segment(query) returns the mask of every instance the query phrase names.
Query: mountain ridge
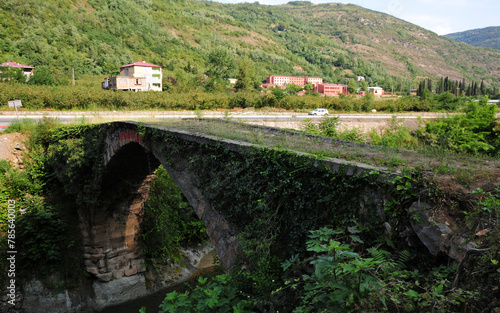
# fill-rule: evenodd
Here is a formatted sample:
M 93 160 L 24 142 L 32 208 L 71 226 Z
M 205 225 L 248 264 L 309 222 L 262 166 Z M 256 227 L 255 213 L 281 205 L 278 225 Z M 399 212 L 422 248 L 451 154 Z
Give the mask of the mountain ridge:
M 491 27 L 479 28 L 465 31 L 461 32 L 451 33 L 443 36 L 445 37 L 454 40 L 458 42 L 463 42 L 475 46 L 487 48 L 492 48 L 500 51 L 500 26 L 489 26 Z

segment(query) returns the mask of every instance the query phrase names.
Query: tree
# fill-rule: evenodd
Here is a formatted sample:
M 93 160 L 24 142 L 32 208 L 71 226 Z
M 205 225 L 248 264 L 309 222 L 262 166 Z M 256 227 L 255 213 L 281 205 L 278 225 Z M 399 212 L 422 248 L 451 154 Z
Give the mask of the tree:
M 52 75 L 47 67 L 41 66 L 35 70 L 33 75 L 30 78 L 28 82 L 29 84 L 40 85 L 55 85 L 56 81 Z
M 227 79 L 230 75 L 234 69 L 235 65 L 231 55 L 229 54 L 228 50 L 222 47 L 219 47 L 214 49 L 209 53 L 207 62 L 208 64 L 206 74 L 210 77 L 222 79 Z
M 310 95 L 312 90 L 314 89 L 314 85 L 313 87 L 312 83 L 308 82 L 309 83 L 306 83 L 304 88 L 308 93 Z
M 237 90 L 252 91 L 259 88 L 259 84 L 257 79 L 257 75 L 255 67 L 252 61 L 247 57 L 246 57 L 239 61 L 238 72 L 236 76 L 237 81 L 235 85 L 235 89 Z
M 303 87 L 296 85 L 292 83 L 287 86 L 286 85 L 285 92 L 291 95 L 295 95 L 299 92 L 303 90 Z
M 25 83 L 27 79 L 23 72 L 20 68 L 8 67 L 0 67 L 0 81 L 5 79 L 6 80 L 12 82 L 16 82 Z
M 348 81 L 348 88 L 347 86 L 349 94 L 356 94 L 357 89 L 357 85 L 356 81 L 352 78 Z
M 287 95 L 284 90 L 278 87 L 275 87 L 271 89 L 271 91 L 277 101 L 278 107 L 279 108 L 283 99 L 287 96 Z

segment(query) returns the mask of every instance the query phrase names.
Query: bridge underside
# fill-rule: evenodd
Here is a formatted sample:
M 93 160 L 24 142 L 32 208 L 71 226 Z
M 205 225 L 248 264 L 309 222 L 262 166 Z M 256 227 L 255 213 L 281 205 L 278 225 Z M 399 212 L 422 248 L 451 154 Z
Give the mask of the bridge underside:
M 137 143 L 130 143 L 119 150 L 107 165 L 103 176 L 102 193 L 106 201 L 97 208 L 93 208 L 86 226 L 85 238 L 86 256 L 85 265 L 88 272 L 94 274 L 99 280 L 104 281 L 134 275 L 145 271 L 144 262 L 139 243 L 140 220 L 143 206 L 149 192 L 150 186 L 154 178 L 154 171 L 160 164 L 156 158 Z

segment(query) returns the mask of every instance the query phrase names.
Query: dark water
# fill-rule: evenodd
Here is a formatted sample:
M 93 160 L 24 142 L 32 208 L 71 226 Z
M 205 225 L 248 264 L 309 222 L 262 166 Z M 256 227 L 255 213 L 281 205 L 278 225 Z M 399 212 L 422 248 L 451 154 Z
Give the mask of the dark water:
M 189 289 L 188 285 L 184 284 L 179 284 L 181 285 L 174 286 L 145 297 L 127 302 L 119 305 L 107 308 L 99 313 L 138 313 L 141 307 L 146 307 L 146 313 L 157 313 L 159 310 L 159 306 L 162 302 L 168 292 L 169 293 L 175 291 L 180 292 L 184 292 Z
M 171 287 L 150 295 L 115 306 L 107 308 L 98 313 L 138 313 L 141 307 L 146 307 L 146 313 L 157 313 L 159 310 L 159 306 L 163 301 L 166 295 L 167 294 L 174 291 L 183 292 L 195 287 L 199 276 L 211 275 L 213 268 L 213 253 L 208 253 L 200 262 L 198 270 L 184 283 Z

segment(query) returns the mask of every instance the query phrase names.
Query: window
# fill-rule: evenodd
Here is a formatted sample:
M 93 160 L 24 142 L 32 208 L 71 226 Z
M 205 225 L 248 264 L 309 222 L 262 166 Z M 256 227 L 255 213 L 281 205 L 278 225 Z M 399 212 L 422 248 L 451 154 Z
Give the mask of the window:
M 141 79 L 135 79 L 135 84 L 137 85 L 141 85 Z

